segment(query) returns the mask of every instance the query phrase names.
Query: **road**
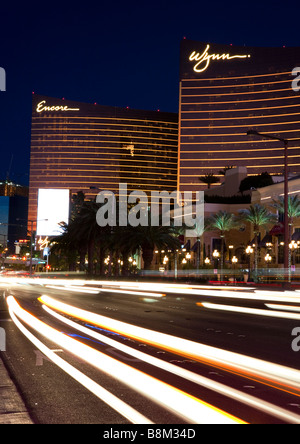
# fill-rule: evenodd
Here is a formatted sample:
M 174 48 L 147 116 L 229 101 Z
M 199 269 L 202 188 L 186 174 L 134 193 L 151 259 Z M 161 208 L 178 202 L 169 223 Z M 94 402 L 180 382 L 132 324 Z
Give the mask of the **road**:
M 298 344 L 294 329 L 300 326 L 300 292 L 263 291 L 236 287 L 215 287 L 119 282 L 96 282 L 1 278 L 0 283 L 3 295 L 0 307 L 0 325 L 6 332 L 6 351 L 1 353 L 14 378 L 35 424 L 199 424 L 230 423 L 275 424 L 300 423 L 300 390 L 299 353 L 293 344 Z

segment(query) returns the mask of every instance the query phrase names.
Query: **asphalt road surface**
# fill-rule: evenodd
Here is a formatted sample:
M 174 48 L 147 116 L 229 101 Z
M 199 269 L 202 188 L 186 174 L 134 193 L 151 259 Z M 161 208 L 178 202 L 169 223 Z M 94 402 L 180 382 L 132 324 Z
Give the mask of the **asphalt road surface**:
M 1 280 L 0 327 L 4 328 L 6 336 L 6 351 L 1 354 L 20 391 L 34 423 L 39 424 L 171 424 L 229 423 L 272 424 L 300 423 L 300 379 L 297 328 L 300 336 L 300 293 L 252 290 L 235 287 L 218 287 L 172 286 L 114 282 L 84 282 L 51 280 Z

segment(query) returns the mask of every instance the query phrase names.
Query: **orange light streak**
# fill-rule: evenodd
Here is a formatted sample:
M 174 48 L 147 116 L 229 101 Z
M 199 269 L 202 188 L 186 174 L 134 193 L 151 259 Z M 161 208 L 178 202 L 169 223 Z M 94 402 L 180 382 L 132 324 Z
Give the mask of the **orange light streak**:
M 134 339 L 168 351 L 224 370 L 294 394 L 300 397 L 300 374 L 298 370 L 276 364 L 247 356 L 198 343 L 188 340 L 136 326 L 119 321 L 94 313 L 74 307 L 58 301 L 48 296 L 43 295 L 38 300 L 45 305 L 71 316 Z
M 116 378 L 134 390 L 151 399 L 165 408 L 171 411 L 186 421 L 191 423 L 214 424 L 245 424 L 245 422 L 197 398 L 174 387 L 127 365 L 64 334 L 46 324 L 22 308 L 17 302 L 13 296 L 8 296 L 7 303 L 11 313 L 16 314 L 20 319 L 45 337 L 101 371 L 111 376 Z

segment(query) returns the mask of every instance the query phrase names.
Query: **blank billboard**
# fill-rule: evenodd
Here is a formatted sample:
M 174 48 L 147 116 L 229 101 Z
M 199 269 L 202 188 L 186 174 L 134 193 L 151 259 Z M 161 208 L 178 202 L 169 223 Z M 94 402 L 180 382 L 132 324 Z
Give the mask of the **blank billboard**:
M 38 189 L 38 202 L 37 225 L 37 236 L 57 236 L 62 234 L 60 223 L 69 223 L 69 214 L 70 194 L 69 189 Z

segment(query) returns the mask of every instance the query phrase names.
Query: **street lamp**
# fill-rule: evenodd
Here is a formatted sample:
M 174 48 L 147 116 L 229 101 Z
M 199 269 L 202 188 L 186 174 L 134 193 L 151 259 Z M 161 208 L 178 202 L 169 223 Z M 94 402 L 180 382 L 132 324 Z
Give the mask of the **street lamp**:
M 238 258 L 235 256 L 233 256 L 231 260 L 233 265 L 234 273 L 234 282 L 236 282 L 235 271 L 235 267 L 238 261 Z
M 262 133 L 254 130 L 247 131 L 247 135 L 253 135 L 268 139 L 278 140 L 284 144 L 284 268 L 286 273 L 289 267 L 289 235 L 288 200 L 288 146 L 289 140 L 280 137 L 275 135 Z M 300 141 L 300 139 L 293 139 L 293 141 Z
M 212 255 L 214 259 L 214 269 L 215 269 L 214 273 L 217 274 L 218 274 L 218 262 L 220 255 L 219 251 L 215 249 L 212 254 Z M 219 274 L 218 276 L 218 281 L 219 279 Z
M 30 229 L 30 268 L 29 272 L 31 278 L 32 275 L 33 255 L 33 227 L 34 223 L 39 222 L 44 222 L 49 220 L 47 219 L 42 219 L 38 220 L 29 220 L 27 222 L 31 224 Z M 19 218 L 16 220 L 21 221 L 27 221 L 27 220 L 23 219 L 19 219 Z
M 36 222 L 33 220 L 29 220 L 27 221 L 31 224 L 30 235 L 30 268 L 29 272 L 31 278 L 32 275 L 32 271 L 33 257 L 33 224 Z
M 218 260 L 220 256 L 220 255 L 219 251 L 215 249 L 212 254 L 215 260 L 215 262 L 216 264 Z
M 291 279 L 292 264 L 295 272 L 295 267 L 294 269 L 295 263 L 295 251 L 298 247 L 299 245 L 293 239 L 289 245 L 289 267 L 290 265 L 289 272 L 289 276 Z M 293 261 L 291 260 L 292 258 L 293 256 Z
M 248 281 L 250 281 L 251 277 L 251 255 L 254 251 L 254 249 L 249 245 L 248 245 L 245 251 L 248 256 L 248 262 L 249 270 L 248 277 Z
M 220 254 L 218 250 L 214 250 L 213 253 L 213 257 L 217 258 L 221 255 Z
M 271 263 L 272 259 L 271 255 L 268 253 L 267 253 L 264 258 L 265 261 L 268 269 L 267 276 L 268 283 L 270 280 L 270 269 L 269 264 Z
M 264 258 L 267 263 L 272 261 L 272 258 L 268 252 L 265 256 L 265 258 Z

